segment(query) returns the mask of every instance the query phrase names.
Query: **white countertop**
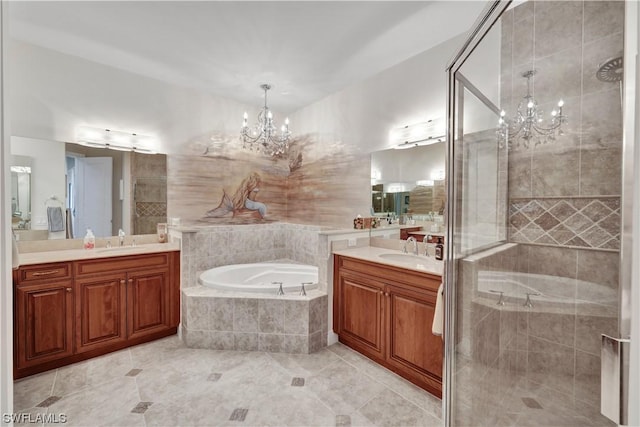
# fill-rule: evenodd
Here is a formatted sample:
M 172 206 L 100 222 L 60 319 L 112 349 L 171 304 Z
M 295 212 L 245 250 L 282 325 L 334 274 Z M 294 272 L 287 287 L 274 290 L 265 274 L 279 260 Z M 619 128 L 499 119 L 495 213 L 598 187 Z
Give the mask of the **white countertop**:
M 382 258 L 381 255 L 386 254 L 390 254 L 403 255 L 402 251 L 388 249 L 377 247 L 368 246 L 366 247 L 352 248 L 334 251 L 334 254 L 345 256 L 397 267 L 403 268 L 420 272 L 424 272 L 442 276 L 445 262 L 437 260 L 432 256 L 428 257 L 421 255 L 417 257 L 414 255 L 407 257 L 407 261 L 398 261 Z
M 82 249 L 75 249 L 22 253 L 19 254 L 19 258 L 20 266 L 47 263 L 115 257 L 120 256 L 144 254 L 172 251 L 178 251 L 180 248 L 177 242 L 165 243 L 141 244 L 136 246 L 132 246 L 105 248 L 97 248 L 88 250 Z

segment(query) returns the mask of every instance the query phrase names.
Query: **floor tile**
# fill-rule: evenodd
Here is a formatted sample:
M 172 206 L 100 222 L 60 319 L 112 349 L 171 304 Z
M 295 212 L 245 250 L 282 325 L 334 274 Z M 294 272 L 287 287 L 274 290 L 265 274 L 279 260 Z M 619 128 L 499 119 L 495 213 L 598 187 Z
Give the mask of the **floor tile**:
M 362 414 L 377 426 L 431 426 L 438 427 L 442 425 L 441 420 L 429 414 L 425 411 L 392 391 L 387 389 L 371 400 L 358 411 Z
M 56 375 L 56 370 L 46 372 L 31 376 L 15 381 L 14 386 L 14 411 L 19 411 L 25 409 L 34 407 L 51 395 Z
M 317 374 L 307 378 L 307 387 L 317 395 L 319 399 L 323 402 L 336 413 L 343 414 L 348 414 L 362 407 L 365 403 L 384 390 L 384 386 L 364 375 L 355 368 L 342 360 L 331 365 Z

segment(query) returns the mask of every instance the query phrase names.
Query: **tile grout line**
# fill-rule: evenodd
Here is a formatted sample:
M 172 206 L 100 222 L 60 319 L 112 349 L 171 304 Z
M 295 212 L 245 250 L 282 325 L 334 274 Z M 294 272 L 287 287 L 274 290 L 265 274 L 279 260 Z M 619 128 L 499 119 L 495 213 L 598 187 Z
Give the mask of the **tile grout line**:
M 437 418 L 442 418 L 442 417 L 425 409 L 417 402 L 401 393 L 396 391 L 364 370 L 362 370 L 339 355 L 334 353 L 342 360 L 346 363 L 354 368 L 359 372 L 371 379 L 380 384 L 387 389 L 397 394 L 404 399 L 415 405 L 422 410 Z M 406 381 L 409 385 L 411 383 L 381 365 L 375 365 L 379 367 L 388 371 L 392 374 L 396 376 L 403 381 Z M 424 390 L 420 389 L 423 392 L 432 396 L 431 394 Z M 433 399 L 434 398 L 438 399 L 434 395 Z

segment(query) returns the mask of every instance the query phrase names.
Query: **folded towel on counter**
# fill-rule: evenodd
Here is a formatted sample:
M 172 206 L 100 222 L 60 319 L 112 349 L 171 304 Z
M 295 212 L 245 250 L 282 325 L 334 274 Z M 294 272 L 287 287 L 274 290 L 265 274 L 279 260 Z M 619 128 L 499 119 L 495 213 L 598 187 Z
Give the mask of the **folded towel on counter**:
M 444 287 L 442 282 L 438 289 L 432 325 L 432 334 L 438 336 L 442 336 L 443 332 L 444 310 L 443 304 L 444 294 Z
M 58 232 L 65 230 L 64 222 L 65 224 L 63 213 L 61 207 L 47 207 L 48 230 L 51 232 Z

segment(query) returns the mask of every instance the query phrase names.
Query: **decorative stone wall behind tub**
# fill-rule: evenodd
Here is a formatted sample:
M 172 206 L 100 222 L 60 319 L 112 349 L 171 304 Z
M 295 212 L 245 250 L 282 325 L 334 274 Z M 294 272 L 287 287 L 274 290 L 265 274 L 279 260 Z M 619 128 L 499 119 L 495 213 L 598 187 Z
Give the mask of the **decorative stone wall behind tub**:
M 321 250 L 319 235 L 320 227 L 285 223 L 222 226 L 206 226 L 171 230 L 171 239 L 180 239 L 182 246 L 182 317 L 181 330 L 183 339 L 189 347 L 231 350 L 300 353 L 314 352 L 327 345 L 328 303 L 326 277 L 326 263 L 319 262 L 319 255 L 327 250 Z M 308 296 L 253 294 L 228 292 L 207 288 L 198 284 L 198 277 L 204 270 L 226 265 L 265 262 L 277 260 L 319 266 L 319 289 L 308 292 Z

